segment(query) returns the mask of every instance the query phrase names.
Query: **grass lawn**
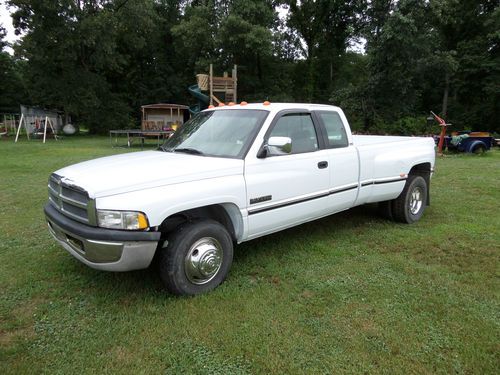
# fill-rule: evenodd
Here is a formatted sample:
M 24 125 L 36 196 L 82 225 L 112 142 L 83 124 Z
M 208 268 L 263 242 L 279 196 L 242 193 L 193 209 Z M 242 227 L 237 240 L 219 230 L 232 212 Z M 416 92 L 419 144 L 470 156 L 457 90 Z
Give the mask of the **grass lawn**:
M 130 150 L 111 148 L 107 137 L 68 137 L 58 142 L 0 140 L 0 374 L 37 373 L 291 374 L 372 373 L 457 373 L 498 374 L 500 367 L 500 150 L 491 151 L 482 156 L 450 155 L 437 161 L 437 171 L 431 183 L 432 204 L 419 222 L 410 226 L 386 221 L 378 217 L 373 206 L 364 206 L 237 246 L 233 266 L 227 281 L 212 293 L 194 298 L 176 298 L 165 293 L 158 277 L 150 270 L 125 273 L 109 273 L 92 270 L 75 260 L 52 240 L 47 231 L 42 209 L 47 199 L 47 178 L 52 171 L 71 163 Z

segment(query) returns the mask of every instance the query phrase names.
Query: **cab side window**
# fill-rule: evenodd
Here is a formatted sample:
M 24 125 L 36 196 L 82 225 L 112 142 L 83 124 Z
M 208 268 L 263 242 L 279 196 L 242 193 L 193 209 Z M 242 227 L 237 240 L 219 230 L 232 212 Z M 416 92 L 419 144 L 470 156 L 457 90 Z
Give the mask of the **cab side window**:
M 319 112 L 317 113 L 323 124 L 325 128 L 327 135 L 328 140 L 327 147 L 330 148 L 348 147 L 348 140 L 344 125 L 338 113 L 336 112 Z
M 316 133 L 310 113 L 292 113 L 290 114 L 286 114 L 279 118 L 271 132 L 270 137 L 289 137 L 292 141 L 292 154 L 311 152 L 318 150 L 318 142 Z

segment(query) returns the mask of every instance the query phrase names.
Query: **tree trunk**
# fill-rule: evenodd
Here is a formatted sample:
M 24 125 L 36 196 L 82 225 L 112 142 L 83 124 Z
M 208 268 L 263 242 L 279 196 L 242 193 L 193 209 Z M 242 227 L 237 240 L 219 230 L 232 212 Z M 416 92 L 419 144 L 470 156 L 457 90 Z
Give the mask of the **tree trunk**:
M 442 118 L 446 120 L 447 115 L 448 99 L 449 94 L 450 74 L 447 72 L 446 71 L 445 78 L 445 86 L 443 96 L 442 109 L 441 114 Z
M 305 86 L 304 91 L 306 97 L 305 100 L 310 103 L 313 99 L 314 75 L 314 71 L 313 73 L 314 68 L 313 64 L 314 54 L 313 47 L 314 49 L 312 38 L 304 38 L 307 47 L 306 66 L 307 71 L 305 72 L 306 78 Z
M 261 57 L 259 52 L 257 55 L 257 71 L 260 84 L 263 80 L 263 74 L 262 70 Z

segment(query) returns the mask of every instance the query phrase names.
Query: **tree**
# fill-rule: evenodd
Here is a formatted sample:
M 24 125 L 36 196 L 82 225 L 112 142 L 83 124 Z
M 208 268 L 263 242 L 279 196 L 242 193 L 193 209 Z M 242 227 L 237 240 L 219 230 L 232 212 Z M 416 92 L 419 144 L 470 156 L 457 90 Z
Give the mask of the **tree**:
M 245 78 L 239 86 L 242 93 L 252 94 L 253 98 L 260 99 L 271 94 L 269 80 L 272 80 L 270 72 L 273 68 L 273 37 L 271 31 L 277 17 L 270 1 L 256 0 L 233 0 L 228 9 L 228 15 L 221 22 L 218 34 L 218 45 L 225 55 L 221 56 L 221 64 L 228 68 L 233 64 L 238 64 Z
M 392 123 L 405 116 L 425 115 L 431 109 L 441 109 L 441 115 L 448 118 L 455 125 L 454 129 L 492 129 L 497 125 L 495 119 L 498 113 L 498 86 L 494 83 L 499 81 L 498 38 L 498 1 L 478 1 L 436 0 L 425 2 L 410 0 L 393 1 L 386 0 L 371 1 L 365 28 L 369 61 L 369 77 L 363 90 L 356 91 L 367 102 L 365 128 L 381 122 Z M 389 13 L 384 13 L 383 9 L 390 9 Z
M 238 97 L 250 100 L 262 100 L 262 98 L 277 97 L 282 92 L 283 82 L 279 76 L 279 60 L 275 54 L 274 38 L 272 31 L 277 29 L 277 15 L 271 1 L 265 0 L 233 0 L 231 1 L 194 1 L 187 4 L 184 17 L 173 29 L 176 47 L 187 60 L 186 69 L 190 71 L 192 76 L 198 73 L 207 72 L 208 66 L 212 63 L 216 71 L 230 70 L 234 64 L 238 64 L 238 70 L 242 78 L 238 83 Z
M 8 0 L 15 7 L 14 20 L 17 31 L 24 35 L 13 56 L 1 52 L 2 92 L 11 92 L 8 97 L 12 106 L 22 78 L 30 96 L 22 96 L 22 101 L 63 110 L 95 132 L 103 132 L 110 128 L 135 126 L 141 104 L 156 102 L 186 103 L 190 99 L 185 88 L 193 83 L 195 74 L 207 71 L 212 62 L 217 75 L 235 65 L 239 66 L 238 98 L 253 101 L 310 101 L 342 105 L 356 126 L 364 130 L 406 132 L 405 124 L 418 124 L 430 109 L 446 114 L 456 128 L 497 129 L 500 73 L 499 50 L 500 13 L 497 0 L 305 0 L 301 1 L 289 0 L 154 0 Z M 357 38 L 366 38 L 366 54 L 350 52 L 348 45 Z M 278 18 L 277 7 L 289 7 L 288 15 L 283 19 Z M 7 96 L 2 94 L 1 100 L 4 104 Z M 0 46 L 6 46 L 1 36 Z
M 21 63 L 8 53 L 5 49 L 10 46 L 6 39 L 6 31 L 0 23 L 0 106 L 0 113 L 17 113 L 19 110 L 19 105 L 24 99 L 24 90 L 20 70 Z
M 1 23 L 0 26 L 0 52 L 3 52 L 4 48 L 8 47 L 8 43 L 5 39 L 7 34 L 5 29 Z
M 440 40 L 440 44 L 444 58 L 444 83 L 442 113 L 446 117 L 449 108 L 451 121 L 460 128 L 497 131 L 500 129 L 498 123 L 500 91 L 498 84 L 500 77 L 499 43 L 500 17 L 499 0 L 464 1 L 444 0 L 436 0 L 431 3 Z M 451 93 L 451 103 L 449 103 L 449 93 Z
M 426 23 L 428 9 L 426 3 L 415 0 L 400 0 L 389 15 L 384 16 L 374 10 L 371 14 L 380 15 L 369 21 L 367 40 L 367 50 L 369 58 L 369 75 L 364 91 L 364 99 L 366 103 L 366 112 L 365 130 L 379 121 L 394 121 L 401 117 L 413 114 L 419 106 L 422 95 L 422 76 L 425 72 L 426 62 L 429 57 L 433 42 L 433 35 Z M 393 8 L 392 2 L 377 2 L 380 7 Z
M 215 3 L 211 1 L 207 1 L 200 4 L 195 3 L 186 6 L 184 16 L 180 22 L 171 29 L 174 37 L 174 46 L 183 58 L 185 67 L 184 72 L 193 76 L 198 72 L 206 70 L 208 65 L 217 57 L 216 41 L 218 28 L 216 13 Z
M 61 109 L 84 122 L 92 132 L 103 132 L 110 128 L 131 127 L 140 105 L 160 98 L 169 102 L 178 91 L 170 86 L 173 69 L 171 62 L 176 60 L 169 53 L 167 43 L 171 43 L 170 26 L 163 22 L 174 21 L 179 13 L 178 5 L 172 1 L 149 2 L 98 0 L 62 0 L 57 2 L 46 0 L 27 2 L 20 0 L 12 0 L 8 3 L 17 7 L 14 17 L 16 29 L 26 32 L 19 49 L 20 56 L 29 62 L 25 73 L 26 81 L 30 82 L 29 91 L 32 101 L 40 105 Z
M 299 63 L 304 80 L 303 84 L 304 90 L 304 99 L 308 101 L 325 101 L 334 87 L 334 83 L 340 59 L 345 52 L 349 40 L 356 35 L 361 25 L 360 15 L 363 7 L 363 1 L 355 0 L 307 0 L 301 2 L 289 1 L 290 10 L 289 27 L 296 30 L 301 36 L 304 43 L 303 54 L 306 58 L 305 66 Z

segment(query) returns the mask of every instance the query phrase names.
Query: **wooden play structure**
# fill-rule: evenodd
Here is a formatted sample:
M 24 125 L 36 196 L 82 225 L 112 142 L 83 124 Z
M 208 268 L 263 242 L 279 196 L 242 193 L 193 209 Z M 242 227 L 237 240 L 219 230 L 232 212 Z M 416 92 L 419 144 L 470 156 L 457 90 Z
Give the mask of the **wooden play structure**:
M 158 103 L 141 106 L 142 119 L 141 122 L 141 129 L 117 129 L 109 131 L 110 137 L 110 144 L 115 147 L 120 147 L 118 140 L 121 137 L 126 136 L 127 140 L 126 145 L 130 148 L 135 141 L 140 141 L 141 148 L 144 148 L 146 139 L 156 139 L 158 148 L 164 140 L 172 135 L 178 128 L 184 124 L 185 120 L 189 119 L 189 108 L 183 105 L 162 103 Z
M 225 71 L 222 77 L 215 77 L 213 74 L 213 66 L 211 63 L 209 69 L 209 74 L 198 74 L 196 75 L 198 87 L 202 91 L 208 91 L 209 95 L 210 105 L 213 105 L 214 100 L 218 104 L 222 103 L 237 102 L 237 65 L 234 65 L 231 77 Z M 225 99 L 221 100 L 216 94 L 223 94 Z
M 175 130 L 183 124 L 185 120 L 189 118 L 188 110 L 188 106 L 173 104 L 160 103 L 141 106 L 142 117 L 141 126 L 141 131 L 151 131 L 155 130 L 159 131 L 166 130 Z

